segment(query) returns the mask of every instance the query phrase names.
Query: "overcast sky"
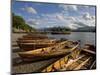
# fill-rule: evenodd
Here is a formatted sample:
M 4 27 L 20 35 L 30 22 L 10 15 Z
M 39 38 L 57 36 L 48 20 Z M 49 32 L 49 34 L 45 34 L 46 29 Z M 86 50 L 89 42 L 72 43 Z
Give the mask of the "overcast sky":
M 79 28 L 77 27 L 90 26 L 95 26 L 95 6 L 90 6 L 76 5 L 60 4 L 56 4 L 40 3 L 28 2 L 14 1 L 12 4 L 12 12 L 16 14 L 16 15 L 20 15 L 21 16 L 25 19 L 26 23 L 33 27 L 38 28 L 44 28 L 58 26 L 63 26 L 68 27 L 74 29 Z

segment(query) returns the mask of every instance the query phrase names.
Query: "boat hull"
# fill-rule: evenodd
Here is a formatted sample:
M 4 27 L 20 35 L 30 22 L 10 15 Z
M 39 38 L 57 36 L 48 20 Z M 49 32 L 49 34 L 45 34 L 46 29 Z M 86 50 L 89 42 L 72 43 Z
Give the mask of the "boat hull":
M 69 54 L 70 53 L 79 46 L 77 45 L 79 44 L 75 45 L 74 47 L 70 48 L 64 48 L 64 47 L 60 49 L 58 48 L 50 47 L 42 49 L 32 50 L 33 51 L 20 52 L 18 53 L 21 58 L 24 59 L 30 59 L 28 60 L 32 59 L 36 59 L 36 58 L 40 59 L 44 59 L 47 58 L 45 59 L 49 58 L 47 59 L 51 58 L 58 57 Z M 57 46 L 59 46 L 58 44 Z
M 48 46 L 53 46 L 55 44 L 31 44 L 25 43 L 27 44 L 23 43 L 19 43 L 21 44 L 18 44 L 20 48 L 21 49 L 25 51 L 33 50 L 41 48 L 50 47 Z

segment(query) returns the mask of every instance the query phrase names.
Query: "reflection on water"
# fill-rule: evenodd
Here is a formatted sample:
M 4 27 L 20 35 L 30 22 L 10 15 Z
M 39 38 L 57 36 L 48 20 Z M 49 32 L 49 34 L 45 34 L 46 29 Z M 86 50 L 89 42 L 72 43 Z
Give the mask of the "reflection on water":
M 80 40 L 81 40 L 81 43 L 82 45 L 86 43 L 94 44 L 95 46 L 95 33 L 89 32 L 71 32 L 71 34 L 67 35 L 69 34 L 48 34 L 48 37 L 52 37 L 57 39 L 64 38 L 75 41 Z

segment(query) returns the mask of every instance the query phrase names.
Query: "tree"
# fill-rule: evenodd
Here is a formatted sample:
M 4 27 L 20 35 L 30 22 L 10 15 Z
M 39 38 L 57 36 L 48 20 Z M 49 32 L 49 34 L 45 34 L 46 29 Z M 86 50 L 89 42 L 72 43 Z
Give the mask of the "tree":
M 18 16 L 13 13 L 12 16 L 12 24 L 13 28 L 20 29 L 27 31 L 34 31 L 35 29 L 30 26 L 27 24 L 26 24 L 24 19 L 20 16 Z

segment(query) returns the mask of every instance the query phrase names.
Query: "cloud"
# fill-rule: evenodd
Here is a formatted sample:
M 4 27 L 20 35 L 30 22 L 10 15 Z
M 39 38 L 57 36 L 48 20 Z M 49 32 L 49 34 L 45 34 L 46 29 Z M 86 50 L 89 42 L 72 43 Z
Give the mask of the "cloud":
M 92 16 L 88 13 L 90 12 L 85 12 L 84 14 L 76 16 L 70 16 L 66 15 L 62 12 L 58 12 L 60 13 L 55 13 L 41 14 L 42 17 L 38 16 L 36 16 L 40 18 L 35 19 L 31 19 L 28 21 L 28 25 L 29 24 L 36 26 L 37 28 L 40 27 L 41 28 L 42 26 L 42 28 L 46 27 L 61 26 L 69 27 L 70 28 L 75 29 L 79 27 L 90 26 L 95 26 L 95 16 Z M 59 5 L 59 7 L 63 8 L 63 11 L 66 12 L 72 10 L 74 12 L 75 11 L 76 12 L 77 11 L 78 13 L 78 6 L 76 5 Z M 87 7 L 89 6 L 85 7 L 85 8 L 89 8 Z M 34 25 L 35 22 L 36 25 Z M 28 9 L 27 11 L 29 11 Z M 68 14 L 67 12 L 66 14 Z
M 95 26 L 95 16 L 93 16 L 88 13 L 86 13 L 80 16 L 64 16 L 64 14 L 62 13 L 51 13 L 53 14 L 50 13 L 48 14 L 41 14 L 42 17 L 40 17 L 36 19 L 31 19 L 27 22 L 32 25 L 33 25 L 37 28 L 45 28 L 57 26 L 64 26 L 72 29 L 76 29 L 80 27 L 84 27 L 88 26 L 86 27 L 91 26 Z M 35 22 L 36 25 L 34 25 Z
M 76 17 L 76 21 L 74 23 L 80 26 L 95 26 L 95 16 L 93 16 L 88 13 L 84 14 L 82 16 L 78 16 Z
M 70 16 L 64 18 L 67 20 L 72 21 L 76 21 L 76 17 Z
M 62 9 L 66 11 L 70 10 L 77 11 L 78 9 L 77 5 L 64 5 L 60 4 L 59 7 L 64 8 Z
M 74 22 L 74 24 L 76 24 L 81 27 L 87 26 L 89 25 L 87 25 L 82 22 Z
M 28 21 L 27 19 L 27 24 L 28 24 L 32 26 L 38 25 L 40 23 L 35 19 L 29 19 Z
M 30 19 L 26 22 L 31 25 L 35 25 L 35 20 L 34 19 Z
M 33 14 L 37 14 L 37 11 L 32 7 L 26 7 L 24 8 L 20 8 L 23 10 L 27 11 L 29 13 Z
M 78 10 L 77 6 L 76 5 L 72 5 L 71 8 L 76 11 Z
M 62 14 L 57 14 L 56 17 L 61 21 L 65 21 L 65 19 Z
M 64 15 L 58 15 L 59 20 L 65 23 L 65 25 L 66 25 L 70 28 L 74 28 L 75 30 L 76 26 L 78 29 L 78 27 L 82 27 L 95 26 L 95 16 L 91 15 L 88 13 L 85 14 L 81 16 L 69 16 L 65 17 Z
M 92 17 L 89 13 L 85 13 L 83 16 L 83 18 L 87 20 L 91 20 L 92 18 Z

